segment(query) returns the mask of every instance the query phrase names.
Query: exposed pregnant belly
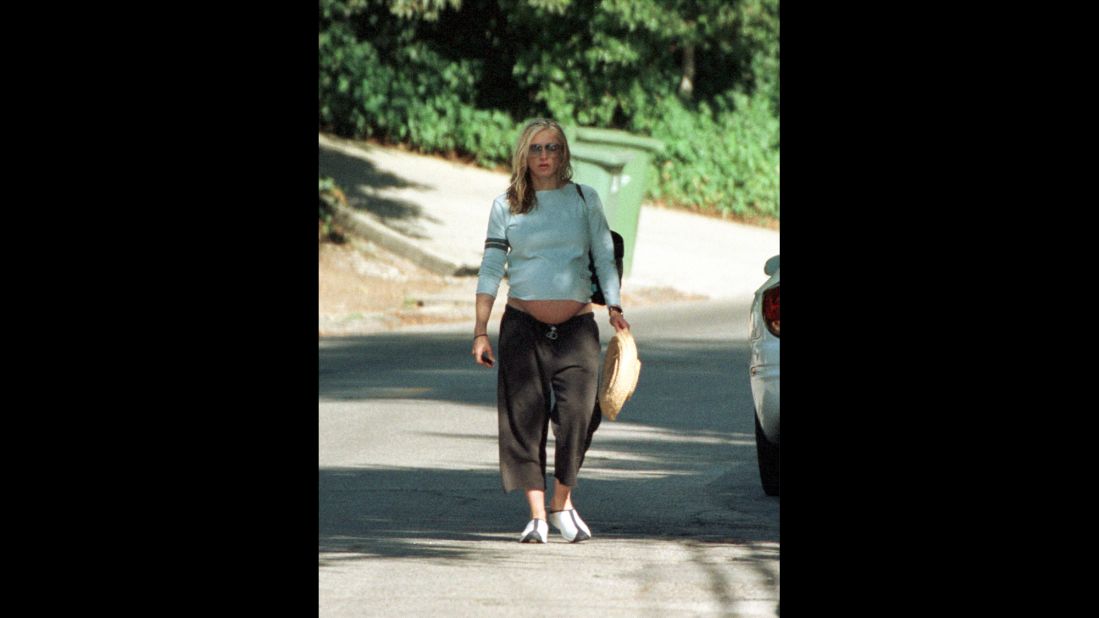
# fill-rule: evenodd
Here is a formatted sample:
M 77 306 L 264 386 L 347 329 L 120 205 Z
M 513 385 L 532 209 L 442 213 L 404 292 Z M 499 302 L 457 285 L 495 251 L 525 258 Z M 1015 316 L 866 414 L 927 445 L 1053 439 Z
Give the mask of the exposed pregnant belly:
M 529 314 L 539 321 L 549 324 L 559 324 L 577 315 L 593 312 L 592 305 L 571 300 L 524 300 L 509 298 L 506 304 Z

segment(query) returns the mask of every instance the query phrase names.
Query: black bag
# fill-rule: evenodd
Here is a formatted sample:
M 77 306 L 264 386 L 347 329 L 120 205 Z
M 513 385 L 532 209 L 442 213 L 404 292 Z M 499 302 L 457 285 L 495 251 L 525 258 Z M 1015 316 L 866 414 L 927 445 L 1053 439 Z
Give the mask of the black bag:
M 606 302 L 603 291 L 596 274 L 596 269 L 594 263 L 594 257 L 589 249 L 589 269 L 591 276 L 592 298 L 591 302 L 601 305 L 606 305 Z M 614 231 L 610 231 L 614 248 L 615 265 L 619 276 L 620 284 L 622 279 L 623 272 L 624 241 L 622 236 Z M 586 200 L 578 184 L 574 184 L 578 193 L 586 205 Z

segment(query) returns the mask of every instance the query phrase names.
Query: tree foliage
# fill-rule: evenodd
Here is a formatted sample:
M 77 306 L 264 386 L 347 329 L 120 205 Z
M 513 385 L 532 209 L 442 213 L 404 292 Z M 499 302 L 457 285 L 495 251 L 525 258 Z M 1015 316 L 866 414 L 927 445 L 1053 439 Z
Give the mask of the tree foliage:
M 668 148 L 656 162 L 659 172 L 650 194 L 669 203 L 748 215 L 778 216 L 779 39 L 778 0 L 320 0 L 320 127 L 351 137 L 372 137 L 409 144 L 427 152 L 450 152 L 470 156 L 485 165 L 506 164 L 518 123 L 535 116 L 550 116 L 565 124 L 621 129 L 662 139 Z

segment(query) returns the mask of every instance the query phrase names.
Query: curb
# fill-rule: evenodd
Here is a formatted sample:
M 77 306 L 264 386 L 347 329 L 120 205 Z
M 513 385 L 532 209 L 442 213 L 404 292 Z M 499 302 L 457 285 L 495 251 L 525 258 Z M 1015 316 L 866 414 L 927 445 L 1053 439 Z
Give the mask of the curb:
M 447 276 L 476 276 L 479 268 L 466 265 L 461 265 L 433 253 L 366 215 L 357 212 L 340 202 L 333 205 L 333 220 L 349 232 L 374 243 L 436 274 Z

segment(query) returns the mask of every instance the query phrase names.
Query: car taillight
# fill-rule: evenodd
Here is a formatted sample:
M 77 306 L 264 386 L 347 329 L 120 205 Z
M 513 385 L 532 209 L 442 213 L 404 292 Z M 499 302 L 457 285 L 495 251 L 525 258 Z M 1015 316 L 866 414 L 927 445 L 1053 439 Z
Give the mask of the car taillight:
M 764 292 L 762 302 L 762 313 L 763 319 L 769 331 L 776 337 L 780 337 L 780 286 L 777 285 Z

